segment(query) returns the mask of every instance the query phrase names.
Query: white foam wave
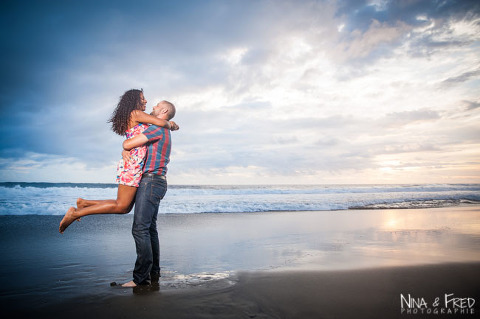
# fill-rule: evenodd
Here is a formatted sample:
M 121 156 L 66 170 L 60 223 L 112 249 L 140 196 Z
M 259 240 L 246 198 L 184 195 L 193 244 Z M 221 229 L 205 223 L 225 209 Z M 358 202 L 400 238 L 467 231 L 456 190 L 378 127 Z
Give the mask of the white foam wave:
M 162 271 L 162 277 L 160 281 L 160 284 L 162 288 L 180 289 L 184 288 L 199 287 L 203 287 L 207 286 L 210 288 L 226 288 L 235 284 L 236 283 L 235 274 L 234 272 L 221 272 L 213 273 L 205 272 L 193 274 L 179 274 L 175 272 Z

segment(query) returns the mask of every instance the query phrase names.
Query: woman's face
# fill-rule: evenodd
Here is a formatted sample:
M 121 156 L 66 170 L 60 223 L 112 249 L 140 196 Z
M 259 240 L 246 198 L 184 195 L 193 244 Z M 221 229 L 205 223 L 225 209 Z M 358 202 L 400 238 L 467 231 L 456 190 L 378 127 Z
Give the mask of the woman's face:
M 144 96 L 143 92 L 141 92 L 140 95 L 140 110 L 145 111 L 146 107 L 147 101 Z

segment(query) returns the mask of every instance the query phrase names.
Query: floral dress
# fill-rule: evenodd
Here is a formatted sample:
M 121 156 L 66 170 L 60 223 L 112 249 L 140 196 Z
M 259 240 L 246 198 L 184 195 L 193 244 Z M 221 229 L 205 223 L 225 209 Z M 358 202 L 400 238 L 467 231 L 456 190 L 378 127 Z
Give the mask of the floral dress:
M 124 161 L 123 158 L 119 161 L 117 168 L 117 174 L 116 183 L 124 185 L 138 187 L 142 176 L 144 160 L 147 152 L 147 147 L 143 145 L 130 150 L 131 159 L 127 162 Z M 126 138 L 129 139 L 143 132 L 149 126 L 144 124 L 139 124 L 126 131 Z

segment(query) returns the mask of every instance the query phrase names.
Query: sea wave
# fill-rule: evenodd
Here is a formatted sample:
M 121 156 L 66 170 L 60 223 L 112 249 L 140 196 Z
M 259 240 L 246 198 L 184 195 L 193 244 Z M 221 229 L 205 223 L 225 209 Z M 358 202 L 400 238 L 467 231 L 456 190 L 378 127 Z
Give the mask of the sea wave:
M 480 201 L 476 200 L 462 199 L 439 199 L 435 200 L 419 200 L 399 202 L 370 204 L 362 206 L 353 206 L 348 208 L 354 210 L 369 209 L 411 209 L 430 208 L 434 208 L 449 207 L 463 205 L 480 205 Z
M 427 184 L 423 185 L 301 185 L 219 186 L 171 185 L 160 207 L 160 213 L 228 213 L 282 211 L 312 211 L 362 209 L 394 209 L 444 207 L 459 205 L 480 204 L 480 184 Z M 116 197 L 117 184 L 59 183 L 0 183 L 0 215 L 63 215 L 70 206 L 74 206 L 78 197 L 93 199 L 110 199 Z

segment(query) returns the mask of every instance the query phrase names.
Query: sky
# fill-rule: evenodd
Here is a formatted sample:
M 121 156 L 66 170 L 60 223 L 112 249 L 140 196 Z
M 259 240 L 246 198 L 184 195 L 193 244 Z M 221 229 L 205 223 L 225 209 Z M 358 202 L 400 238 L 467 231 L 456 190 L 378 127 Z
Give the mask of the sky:
M 0 182 L 73 182 L 114 183 L 123 137 L 114 134 L 107 122 L 121 95 L 130 88 L 143 88 L 149 112 L 158 101 L 167 100 L 176 105 L 179 131 L 172 133 L 173 144 L 168 176 L 170 184 L 365 184 L 444 183 L 480 183 L 480 1 L 432 1 L 361 1 L 258 0 L 228 1 L 4 1 L 0 4 L 1 69 L 0 108 Z

